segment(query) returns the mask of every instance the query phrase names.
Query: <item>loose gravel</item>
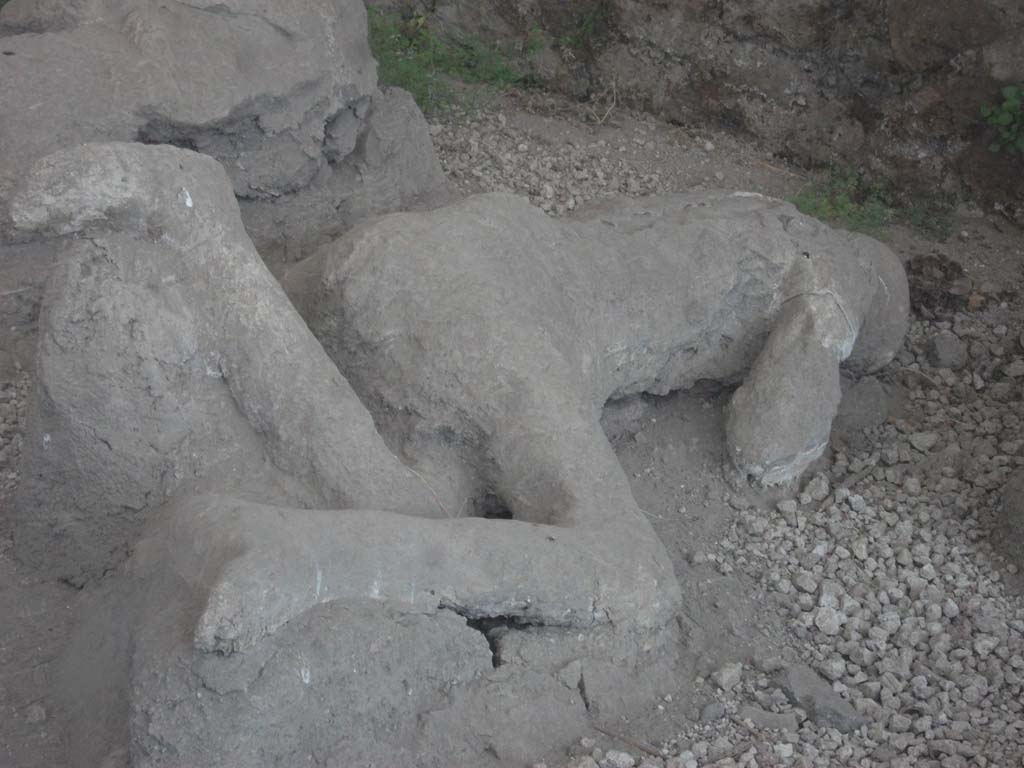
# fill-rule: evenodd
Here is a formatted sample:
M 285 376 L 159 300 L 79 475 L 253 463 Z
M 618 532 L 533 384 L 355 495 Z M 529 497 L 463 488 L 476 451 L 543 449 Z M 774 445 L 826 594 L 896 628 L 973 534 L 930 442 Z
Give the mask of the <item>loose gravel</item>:
M 1024 340 L 1019 336 L 1021 309 L 994 302 L 989 311 L 913 323 L 900 358 L 878 375 L 891 387 L 905 390 L 908 400 L 904 415 L 867 430 L 860 450 L 835 450 L 828 466 L 808 480 L 796 497 L 737 512 L 737 523 L 709 558 L 756 581 L 789 616 L 789 657 L 753 659 L 747 666 L 725 665 L 704 683 L 716 698 L 696 723 L 659 748 L 659 755 L 632 754 L 633 765 L 667 768 L 786 766 L 885 766 L 889 768 L 951 768 L 1024 766 L 1024 605 L 1018 585 L 1020 563 L 1001 558 L 990 544 L 1002 487 L 1023 464 L 1024 429 L 1018 412 L 1024 393 Z M 571 768 L 619 766 L 598 749 L 567 761 Z M 953 354 L 936 356 L 936 340 Z M 933 364 L 953 360 L 959 370 Z
M 766 162 L 763 154 L 752 143 L 722 132 L 694 131 L 660 122 L 643 113 L 618 109 L 607 122 L 596 122 L 589 108 L 559 99 L 530 97 L 530 103 L 519 109 L 480 111 L 431 124 L 431 131 L 438 156 L 449 180 L 459 194 L 501 191 L 527 196 L 537 206 L 554 216 L 566 215 L 592 199 L 621 195 L 635 196 L 720 187 L 757 188 L 769 193 L 787 195 L 807 181 L 803 175 Z

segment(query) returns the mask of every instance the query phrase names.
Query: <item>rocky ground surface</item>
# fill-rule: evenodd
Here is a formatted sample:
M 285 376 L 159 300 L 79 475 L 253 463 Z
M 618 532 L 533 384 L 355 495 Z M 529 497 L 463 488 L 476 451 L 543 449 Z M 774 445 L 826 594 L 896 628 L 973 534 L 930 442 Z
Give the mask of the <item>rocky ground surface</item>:
M 703 682 L 709 696 L 696 722 L 653 748 L 585 740 L 567 765 L 577 768 L 637 766 L 872 766 L 911 767 L 1008 766 L 1024 764 L 1024 603 L 1021 599 L 1019 562 L 1004 560 L 992 547 L 1004 481 L 1024 463 L 1020 453 L 1024 438 L 1019 412 L 1024 364 L 1018 303 L 998 302 L 978 313 L 957 312 L 945 320 L 915 321 L 900 359 L 878 376 L 856 384 L 876 401 L 899 389 L 907 396 L 901 413 L 844 440 L 837 435 L 831 458 L 797 495 L 772 502 L 732 493 L 734 524 L 714 546 L 691 552 L 691 561 L 713 563 L 722 573 L 743 572 L 768 603 L 788 617 L 785 647 L 777 656 L 763 653 L 719 667 Z
M 1024 463 L 1024 432 L 1018 412 L 1024 389 L 1024 325 L 1016 288 L 1024 245 L 1010 226 L 966 208 L 958 212 L 958 234 L 947 244 L 932 243 L 909 230 L 893 231 L 888 239 L 912 265 L 917 315 L 900 358 L 878 375 L 851 385 L 828 459 L 800 492 L 782 498 L 729 490 L 728 479 L 706 466 L 704 490 L 729 504 L 728 518 L 681 547 L 689 565 L 745 576 L 765 604 L 786 618 L 780 648 L 764 648 L 717 668 L 701 681 L 708 695 L 696 719 L 668 739 L 647 739 L 642 725 L 582 740 L 564 765 L 580 768 L 747 766 L 1024 766 L 1024 611 L 1017 565 L 994 553 L 991 542 L 1001 491 L 1009 475 Z M 462 192 L 508 190 L 524 195 L 553 215 L 565 215 L 594 197 L 706 188 L 748 188 L 785 197 L 802 181 L 800 174 L 766 159 L 757 147 L 728 136 L 693 133 L 637 115 L 528 96 L 514 107 L 483 112 L 464 122 L 433 125 L 443 167 Z M 640 429 L 618 453 L 626 466 L 652 453 Z M 660 712 L 671 708 L 671 700 L 654 705 Z
M 456 114 L 431 124 L 435 146 L 448 177 L 461 195 L 496 190 L 525 195 L 551 215 L 564 215 L 594 198 L 621 195 L 637 196 L 685 190 L 750 188 L 783 198 L 801 187 L 807 175 L 769 158 L 764 149 L 749 139 L 722 132 L 689 129 L 660 121 L 644 113 L 623 110 L 609 103 L 582 104 L 540 92 L 515 93 L 468 116 Z
M 886 238 L 913 266 L 916 318 L 900 359 L 870 379 L 850 383 L 830 453 L 800 489 L 760 494 L 735 483 L 722 470 L 722 392 L 693 393 L 634 404 L 617 427 L 616 448 L 640 501 L 672 555 L 684 589 L 692 632 L 705 631 L 706 660 L 697 671 L 702 697 L 696 701 L 667 696 L 633 723 L 595 723 L 595 731 L 549 768 L 797 766 L 1011 766 L 1024 764 L 1024 606 L 1017 563 L 1003 561 L 991 544 L 1003 482 L 1024 460 L 1020 411 L 1024 378 L 1024 307 L 1017 297 L 1024 240 L 1008 223 L 962 206 L 950 242 L 936 243 L 906 229 L 893 229 Z M 534 92 L 511 95 L 472 115 L 435 119 L 431 131 L 446 173 L 460 193 L 507 189 L 525 195 L 553 215 L 564 215 L 598 196 L 712 188 L 742 188 L 787 197 L 807 183 L 807 176 L 772 159 L 761 146 L 727 134 L 691 131 L 619 109 L 582 105 Z M 0 624 L 0 766 L 59 766 L 60 716 L 46 696 L 46 672 L 65 635 L 75 592 L 17 566 L 9 558 L 9 530 L 0 515 L 0 614 L 17 618 Z M 0 368 L 0 509 L 15 482 L 32 361 Z

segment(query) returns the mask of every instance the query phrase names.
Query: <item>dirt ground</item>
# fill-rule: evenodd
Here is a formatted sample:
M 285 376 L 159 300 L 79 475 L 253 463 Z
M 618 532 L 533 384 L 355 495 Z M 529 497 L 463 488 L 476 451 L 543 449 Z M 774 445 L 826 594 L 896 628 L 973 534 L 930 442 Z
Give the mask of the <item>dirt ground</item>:
M 504 188 L 524 194 L 558 216 L 597 196 L 705 189 L 743 189 L 788 198 L 809 181 L 809 176 L 770 156 L 754 142 L 724 133 L 695 132 L 619 109 L 607 114 L 546 94 L 531 92 L 503 97 L 473 117 L 434 121 L 432 129 L 444 167 L 459 194 Z M 728 661 L 757 662 L 757 658 L 801 656 L 801 642 L 789 628 L 781 594 L 767 590 L 731 561 L 726 542 L 749 504 L 768 508 L 784 496 L 734 487 L 723 467 L 723 408 L 726 392 L 680 393 L 609 410 L 608 419 L 616 451 L 633 484 L 634 493 L 670 552 L 684 593 L 685 617 L 693 641 L 707 650 L 693 674 L 705 679 Z M 78 592 L 40 572 L 28 571 L 12 559 L 10 525 L 0 513 L 0 765 L 4 768 L 58 768 L 69 764 L 62 752 L 61 714 L 48 694 L 48 674 L 66 639 Z M 0 474 L 0 510 L 7 508 L 17 469 L 18 444 L 30 378 L 37 294 L 48 267 L 36 253 L 26 252 L 0 267 Z M 938 255 L 960 263 L 975 285 L 1017 291 L 1024 261 L 1024 238 L 1009 222 L 966 205 L 955 211 L 954 235 L 944 244 L 905 228 L 893 227 L 885 238 L 905 261 L 920 255 Z M 593 736 L 605 746 L 639 753 L 656 751 L 692 727 L 714 692 L 709 685 L 706 698 L 695 701 L 678 696 L 652 703 L 648 713 L 634 721 L 605 726 Z

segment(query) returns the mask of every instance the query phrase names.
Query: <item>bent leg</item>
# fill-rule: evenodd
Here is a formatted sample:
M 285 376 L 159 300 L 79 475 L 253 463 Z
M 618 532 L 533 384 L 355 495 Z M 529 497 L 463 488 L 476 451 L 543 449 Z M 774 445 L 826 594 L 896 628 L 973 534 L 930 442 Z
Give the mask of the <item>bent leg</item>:
M 165 553 L 171 568 L 190 584 L 210 593 L 194 637 L 198 649 L 226 653 L 245 649 L 315 604 L 342 599 L 387 600 L 405 611 L 418 613 L 450 609 L 468 618 L 505 617 L 526 623 L 585 628 L 602 623 L 630 621 L 644 628 L 663 624 L 678 606 L 679 592 L 669 562 L 648 549 L 627 546 L 631 531 L 626 528 L 566 529 L 521 522 L 477 519 L 429 520 L 376 511 L 314 511 L 270 507 L 221 496 L 200 496 L 174 502 L 144 552 Z
M 528 409 L 516 415 L 515 423 L 506 425 L 491 441 L 491 450 L 496 468 L 495 485 L 516 519 L 562 526 L 576 526 L 584 529 L 629 520 L 644 528 L 650 527 L 638 509 L 627 479 L 596 418 L 587 418 L 585 405 L 563 407 L 543 406 Z
M 11 205 L 13 221 L 20 229 L 57 236 L 87 232 L 103 246 L 119 280 L 153 294 L 156 305 L 165 297 L 181 304 L 181 313 L 193 317 L 201 335 L 196 354 L 232 396 L 240 412 L 260 436 L 277 467 L 308 482 L 328 505 L 390 509 L 408 514 L 445 515 L 422 480 L 391 453 L 378 434 L 368 412 L 307 327 L 256 252 L 243 227 L 230 182 L 222 167 L 209 157 L 171 147 L 112 143 L 85 145 L 56 153 L 38 162 Z M 143 391 L 144 379 L 133 383 Z

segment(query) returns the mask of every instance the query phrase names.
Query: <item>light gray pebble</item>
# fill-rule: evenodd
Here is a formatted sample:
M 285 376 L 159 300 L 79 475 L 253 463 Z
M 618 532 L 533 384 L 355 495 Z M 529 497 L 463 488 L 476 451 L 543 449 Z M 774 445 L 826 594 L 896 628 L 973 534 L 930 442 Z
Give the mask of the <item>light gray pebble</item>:
M 740 663 L 729 663 L 724 665 L 712 674 L 712 678 L 719 687 L 725 691 L 730 691 L 740 683 L 742 675 L 743 665 Z

